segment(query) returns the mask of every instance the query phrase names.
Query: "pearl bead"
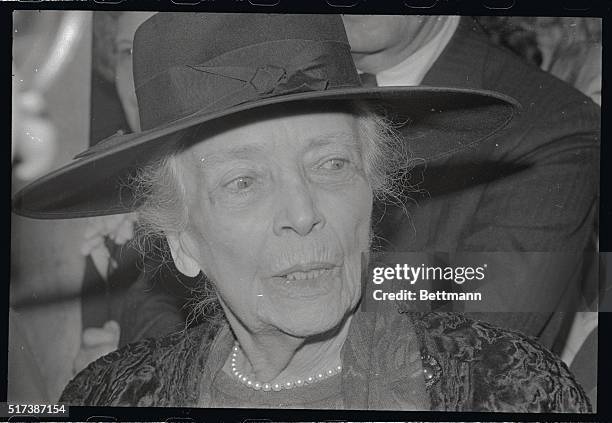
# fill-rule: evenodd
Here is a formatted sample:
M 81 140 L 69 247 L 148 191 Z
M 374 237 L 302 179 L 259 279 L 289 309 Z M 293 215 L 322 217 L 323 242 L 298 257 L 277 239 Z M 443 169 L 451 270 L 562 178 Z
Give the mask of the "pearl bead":
M 260 382 L 256 382 L 254 383 L 253 384 L 253 388 L 256 390 L 260 390 L 262 386 Z
M 309 384 L 314 382 L 314 378 L 311 376 L 307 378 L 306 380 L 307 384 L 308 382 Z
M 285 388 L 288 389 L 292 389 L 293 387 L 293 383 L 289 381 L 290 382 L 286 382 L 285 384 Z
M 303 380 L 299 379 L 296 382 L 296 386 L 300 387 L 303 386 L 304 382 Z
M 265 391 L 270 391 L 271 389 L 271 385 L 269 383 L 265 383 L 262 385 L 262 389 Z
M 280 391 L 282 388 L 280 384 L 278 383 L 276 383 L 272 385 L 272 389 L 275 391 Z

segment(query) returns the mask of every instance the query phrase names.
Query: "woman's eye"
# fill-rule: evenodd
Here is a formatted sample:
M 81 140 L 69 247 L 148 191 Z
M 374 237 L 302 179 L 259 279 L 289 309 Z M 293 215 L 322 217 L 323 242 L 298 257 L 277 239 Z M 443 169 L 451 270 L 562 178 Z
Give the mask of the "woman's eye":
M 241 177 L 239 177 L 234 179 L 227 184 L 225 186 L 236 192 L 243 191 L 251 187 L 253 183 L 253 178 L 245 176 Z
M 328 170 L 341 170 L 346 166 L 347 162 L 345 159 L 335 158 L 329 160 L 322 164 L 321 168 Z

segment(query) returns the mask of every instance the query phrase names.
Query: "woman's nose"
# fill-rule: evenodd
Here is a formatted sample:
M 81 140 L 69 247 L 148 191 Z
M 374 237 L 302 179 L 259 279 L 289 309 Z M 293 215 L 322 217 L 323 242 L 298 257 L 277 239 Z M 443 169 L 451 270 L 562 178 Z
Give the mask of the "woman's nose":
M 301 236 L 306 236 L 316 228 L 324 227 L 325 219 L 317 207 L 317 200 L 306 183 L 301 179 L 287 185 L 279 195 L 278 208 L 275 218 L 274 229 L 275 234 L 279 236 L 286 232 L 294 232 Z

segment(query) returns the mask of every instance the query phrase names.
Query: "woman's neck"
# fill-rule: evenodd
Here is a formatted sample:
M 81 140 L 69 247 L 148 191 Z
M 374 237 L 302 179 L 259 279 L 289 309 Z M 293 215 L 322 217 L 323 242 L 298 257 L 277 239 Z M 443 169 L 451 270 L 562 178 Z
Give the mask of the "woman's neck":
M 277 331 L 268 331 L 256 333 L 251 333 L 237 322 L 232 322 L 232 318 L 228 315 L 228 319 L 242 351 L 237 358 L 238 369 L 243 373 L 252 375 L 253 380 L 265 383 L 284 383 L 300 379 L 304 380 L 319 373 L 324 373 L 330 369 L 334 369 L 341 364 L 340 353 L 347 336 L 352 316 L 347 317 L 336 330 L 325 335 L 311 338 L 299 338 Z M 231 376 L 230 356 L 222 369 Z

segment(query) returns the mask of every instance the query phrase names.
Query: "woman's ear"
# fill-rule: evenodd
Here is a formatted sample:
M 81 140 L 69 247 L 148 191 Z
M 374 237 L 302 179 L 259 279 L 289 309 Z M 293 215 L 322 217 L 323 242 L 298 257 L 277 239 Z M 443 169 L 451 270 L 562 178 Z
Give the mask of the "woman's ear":
M 189 277 L 194 277 L 198 275 L 201 269 L 195 259 L 194 259 L 186 245 L 187 240 L 185 239 L 186 235 L 185 233 L 176 233 L 168 234 L 166 236 L 175 265 L 180 272 Z

